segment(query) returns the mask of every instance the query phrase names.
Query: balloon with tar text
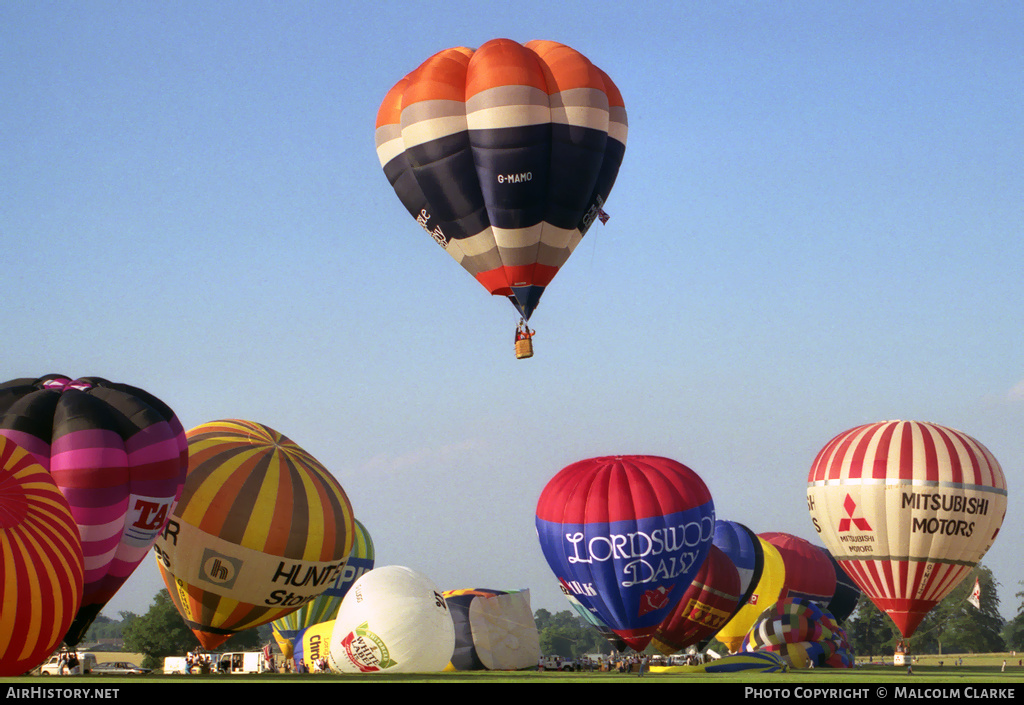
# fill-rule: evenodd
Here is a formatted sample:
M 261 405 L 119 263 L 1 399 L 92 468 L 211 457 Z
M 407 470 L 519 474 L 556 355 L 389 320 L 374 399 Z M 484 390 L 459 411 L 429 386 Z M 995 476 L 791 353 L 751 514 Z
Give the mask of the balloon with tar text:
M 70 506 L 81 536 L 86 578 L 80 607 L 64 638 L 66 645 L 78 645 L 97 615 L 141 563 L 166 524 L 182 488 L 188 463 L 184 431 L 172 409 L 152 394 L 133 386 L 96 377 L 74 379 L 53 373 L 36 379 L 15 379 L 0 385 L 0 434 L 13 440 L 32 454 L 38 463 L 48 470 Z

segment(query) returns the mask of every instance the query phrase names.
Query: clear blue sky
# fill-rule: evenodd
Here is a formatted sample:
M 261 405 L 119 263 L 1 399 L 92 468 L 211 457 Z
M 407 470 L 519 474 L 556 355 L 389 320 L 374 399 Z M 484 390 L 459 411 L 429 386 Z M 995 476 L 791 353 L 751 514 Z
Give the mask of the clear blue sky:
M 567 609 L 537 545 L 533 522 L 537 497 L 550 476 L 574 460 L 611 453 L 654 453 L 691 465 L 711 488 L 719 517 L 816 540 L 805 505 L 806 476 L 815 454 L 834 434 L 869 421 L 907 417 L 955 426 L 990 447 L 1010 482 L 1009 512 L 1001 536 L 985 560 L 1000 583 L 1003 614 L 1015 613 L 1024 573 L 1019 502 L 1024 454 L 1024 278 L 1021 273 L 1024 229 L 1024 5 L 1018 2 L 656 2 L 643 4 L 586 2 L 43 2 L 0 3 L 0 237 L 4 243 L 2 376 L 98 375 L 144 387 L 172 405 L 187 428 L 225 416 L 264 422 L 294 439 L 334 470 L 376 543 L 379 564 L 402 564 L 423 571 L 441 587 L 531 588 L 534 608 Z M 592 229 L 545 295 L 534 317 L 537 356 L 516 362 L 512 350 L 515 310 L 487 293 L 433 243 L 403 210 L 380 170 L 373 144 L 374 113 L 388 88 L 436 50 L 499 38 L 559 40 L 581 51 L 613 77 L 625 97 L 631 127 L 623 166 L 606 208 L 612 220 Z M 107 609 L 143 612 L 163 583 L 147 561 Z

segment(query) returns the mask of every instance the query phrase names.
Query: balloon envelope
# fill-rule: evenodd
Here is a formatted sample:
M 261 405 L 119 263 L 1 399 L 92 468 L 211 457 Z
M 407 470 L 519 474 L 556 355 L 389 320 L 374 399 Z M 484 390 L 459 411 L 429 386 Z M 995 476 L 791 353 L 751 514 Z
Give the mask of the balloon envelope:
M 66 644 L 76 645 L 100 611 L 143 560 L 166 523 L 183 484 L 188 463 L 184 431 L 172 409 L 145 390 L 93 376 L 74 380 L 62 375 L 49 375 L 36 379 L 15 379 L 0 385 L 0 434 L 18 443 L 49 471 L 66 499 L 79 528 L 85 564 L 85 579 L 81 606 L 65 637 Z
M 556 576 L 571 594 L 631 647 L 641 651 L 681 597 L 710 551 L 714 525 L 714 505 L 706 485 L 694 471 L 671 459 L 652 456 L 611 456 L 580 461 L 563 469 L 545 486 L 537 505 L 536 526 L 542 551 Z
M 836 591 L 826 607 L 840 625 L 852 614 L 862 593 L 860 589 L 852 579 L 848 576 L 843 568 L 825 548 L 821 548 L 831 562 L 836 575 Z
M 357 580 L 343 601 L 335 621 L 330 643 L 329 662 L 333 671 L 349 673 L 405 673 L 442 671 L 451 660 L 455 644 L 454 624 L 442 594 L 430 579 L 415 570 L 402 566 L 386 566 L 369 571 Z
M 932 423 L 912 421 L 887 421 L 860 426 L 837 435 L 819 452 L 809 472 L 807 498 L 812 521 L 822 540 L 844 570 L 883 612 L 889 615 L 905 638 L 912 635 L 926 614 L 970 572 L 992 544 L 1006 512 L 1007 488 L 1002 469 L 986 447 L 962 432 Z
M 355 520 L 353 547 L 344 568 L 328 588 L 311 602 L 273 621 L 273 635 L 286 657 L 290 657 L 304 631 L 313 625 L 334 620 L 344 596 L 357 578 L 373 568 L 375 557 L 372 539 L 365 527 L 359 520 Z
M 0 436 L 0 676 L 22 675 L 44 662 L 60 643 L 80 606 L 84 581 L 84 560 L 78 531 L 68 504 L 51 476 L 29 453 L 7 438 Z
M 659 626 L 652 641 L 662 654 L 668 655 L 682 650 L 712 636 L 727 623 L 736 609 L 741 598 L 739 573 L 730 558 L 716 546 L 712 545 L 708 556 L 691 584 L 684 593 L 682 598 L 670 614 Z
M 740 580 L 741 597 L 737 609 L 748 602 L 760 580 L 764 565 L 764 556 L 761 542 L 753 531 L 739 522 L 716 519 L 713 545 L 719 548 L 730 558 L 737 570 Z
M 716 638 L 728 647 L 731 653 L 738 652 L 748 631 L 766 607 L 772 606 L 779 600 L 785 581 L 785 566 L 778 550 L 768 542 L 758 537 L 763 559 L 761 576 L 747 600 L 736 612 L 727 624 L 718 631 Z
M 531 608 L 529 590 L 508 591 L 475 588 L 446 591 L 443 594 L 455 626 L 455 645 L 449 670 L 518 670 L 535 667 L 541 654 L 538 631 Z
M 241 420 L 220 420 L 201 425 L 188 431 L 189 469 L 181 499 L 165 531 L 156 542 L 157 563 L 170 594 L 183 619 L 207 650 L 213 650 L 236 632 L 268 623 L 310 602 L 331 585 L 342 572 L 353 545 L 354 521 L 350 502 L 338 481 L 312 456 L 288 438 L 262 424 Z
M 552 41 L 533 41 L 523 45 L 507 39 L 495 39 L 474 50 L 462 47 L 440 51 L 400 81 L 386 94 L 377 114 L 375 139 L 378 158 L 387 178 L 410 215 L 491 294 L 507 296 L 522 316 L 528 320 L 544 291 L 593 222 L 599 215 L 617 176 L 625 148 L 627 124 L 623 99 L 611 79 L 577 51 Z
M 802 598 L 816 603 L 820 606 L 827 605 L 834 595 L 836 587 L 836 575 L 832 563 L 822 550 L 806 540 L 791 534 L 780 532 L 763 532 L 758 536 L 773 545 L 779 552 L 785 567 L 785 582 L 779 597 Z
M 576 613 L 596 630 L 601 636 L 607 640 L 614 651 L 624 651 L 629 648 L 625 641 L 608 627 L 596 614 L 585 606 L 577 599 L 573 596 L 568 587 L 564 583 L 560 583 L 559 587 L 562 593 L 570 603 Z
M 768 651 L 777 653 L 793 668 L 804 668 L 829 665 L 848 668 L 848 664 L 832 658 L 845 640 L 845 634 L 841 634 L 833 617 L 811 600 L 787 597 L 780 600 L 761 614 L 743 641 L 742 650 L 746 652 Z

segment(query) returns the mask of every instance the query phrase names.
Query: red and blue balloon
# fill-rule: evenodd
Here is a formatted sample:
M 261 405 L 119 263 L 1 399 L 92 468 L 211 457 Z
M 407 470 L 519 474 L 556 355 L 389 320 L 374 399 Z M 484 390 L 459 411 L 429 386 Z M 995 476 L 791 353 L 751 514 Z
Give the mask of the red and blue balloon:
M 643 651 L 660 625 L 682 597 L 708 555 L 713 540 L 715 520 L 713 502 L 707 486 L 693 470 L 673 460 L 655 456 L 622 456 L 599 457 L 574 463 L 556 474 L 541 493 L 536 512 L 536 528 L 544 555 L 563 588 L 632 648 Z

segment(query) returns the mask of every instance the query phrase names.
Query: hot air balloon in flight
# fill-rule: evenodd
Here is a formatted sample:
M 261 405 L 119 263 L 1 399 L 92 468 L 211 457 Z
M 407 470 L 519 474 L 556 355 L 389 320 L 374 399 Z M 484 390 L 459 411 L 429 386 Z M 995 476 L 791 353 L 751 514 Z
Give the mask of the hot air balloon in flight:
M 33 456 L 10 439 L 0 436 L 0 677 L 22 675 L 43 663 L 61 642 L 81 604 L 85 570 L 79 532 L 67 502 L 51 476 Z
M 405 673 L 442 671 L 450 662 L 455 648 L 455 627 L 445 599 L 432 581 L 420 572 L 404 566 L 387 566 L 369 571 L 357 580 L 342 602 L 330 638 L 329 663 L 332 671 L 346 673 Z
M 662 654 L 669 655 L 683 650 L 713 636 L 723 626 L 729 621 L 740 603 L 741 595 L 739 573 L 732 561 L 723 551 L 712 544 L 708 556 L 682 598 L 666 619 L 659 625 L 652 642 Z
M 183 484 L 188 463 L 184 431 L 172 409 L 145 390 L 97 377 L 74 379 L 56 374 L 34 379 L 15 379 L 0 385 L 0 435 L 8 437 L 30 452 L 39 464 L 48 470 L 69 504 L 80 533 L 85 563 L 85 580 L 80 610 L 64 636 L 65 644 L 76 646 L 100 611 L 143 560 L 166 523 Z
M 627 123 L 623 99 L 611 79 L 579 52 L 553 41 L 532 41 L 523 45 L 507 39 L 492 39 L 475 50 L 459 47 L 438 52 L 397 83 L 385 96 L 377 114 L 375 142 L 379 161 L 398 198 L 418 224 L 491 294 L 508 297 L 521 317 L 517 342 L 533 335 L 526 325 L 546 288 L 596 218 L 607 219 L 602 208 L 615 181 L 625 150 Z M 527 345 L 516 351 L 520 357 L 530 357 L 533 348 Z
M 187 477 L 180 502 L 155 546 L 158 566 L 174 604 L 205 649 L 213 650 L 236 632 L 268 623 L 309 603 L 331 586 L 343 571 L 353 546 L 354 520 L 351 505 L 343 488 L 325 467 L 292 440 L 265 425 L 246 420 L 221 420 L 200 425 L 187 432 L 189 461 Z
M 301 642 L 304 631 L 313 625 L 334 620 L 343 598 L 353 583 L 364 573 L 373 568 L 375 557 L 372 539 L 365 527 L 359 520 L 355 520 L 353 547 L 344 568 L 328 588 L 311 602 L 295 610 L 272 622 L 273 635 L 286 658 L 302 658 L 294 653 Z
M 630 646 L 639 652 L 647 646 L 659 625 L 682 597 L 710 550 L 714 527 L 714 504 L 705 483 L 693 470 L 671 459 L 653 456 L 624 455 L 595 458 L 576 462 L 557 473 L 541 492 L 536 511 L 536 526 L 542 551 L 554 574 L 573 596 Z
M 986 447 L 963 432 L 932 423 L 913 421 L 886 421 L 859 426 L 835 436 L 817 455 L 808 476 L 807 501 L 812 520 L 823 541 L 845 571 L 882 611 L 890 616 L 905 639 L 911 636 L 927 613 L 969 573 L 993 543 L 1007 509 L 1007 486 L 1001 467 Z

